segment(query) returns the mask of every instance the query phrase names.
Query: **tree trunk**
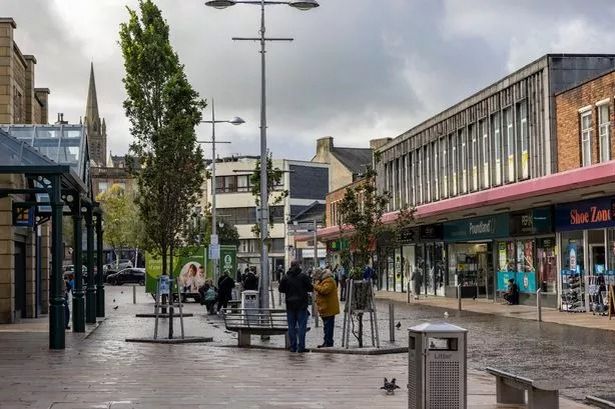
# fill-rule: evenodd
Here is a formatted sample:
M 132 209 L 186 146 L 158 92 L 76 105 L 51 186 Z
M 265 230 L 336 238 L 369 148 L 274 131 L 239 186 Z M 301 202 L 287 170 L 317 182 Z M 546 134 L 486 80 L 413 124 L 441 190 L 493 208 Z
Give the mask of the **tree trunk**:
M 359 313 L 357 316 L 358 322 L 358 342 L 359 348 L 362 348 L 363 346 L 363 322 L 362 317 L 363 319 L 363 313 Z
M 167 258 L 166 249 L 167 248 L 163 249 L 161 256 L 162 258 L 162 275 L 167 275 Z M 161 300 L 163 305 L 161 312 L 162 314 L 166 314 L 167 310 L 166 306 L 168 302 L 168 296 L 164 293 Z

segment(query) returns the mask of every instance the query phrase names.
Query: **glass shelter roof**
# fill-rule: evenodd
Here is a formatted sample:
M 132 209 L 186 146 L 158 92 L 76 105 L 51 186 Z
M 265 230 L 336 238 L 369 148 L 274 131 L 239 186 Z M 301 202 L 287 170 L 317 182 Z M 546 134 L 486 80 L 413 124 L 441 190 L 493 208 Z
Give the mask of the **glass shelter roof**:
M 84 186 L 88 186 L 89 170 L 89 160 L 86 131 L 84 125 L 55 124 L 57 125 L 1 125 L 0 128 L 19 142 L 27 144 L 43 156 L 34 163 L 27 163 L 32 160 L 31 149 L 21 149 L 20 152 L 15 152 L 15 144 L 10 144 L 0 134 L 0 145 L 13 145 L 12 161 L 19 161 L 22 163 L 11 163 L 7 156 L 11 150 L 4 148 L 5 152 L 0 153 L 0 165 L 7 164 L 27 166 L 28 165 L 39 165 L 44 166 L 45 159 L 49 159 L 50 164 L 68 165 Z

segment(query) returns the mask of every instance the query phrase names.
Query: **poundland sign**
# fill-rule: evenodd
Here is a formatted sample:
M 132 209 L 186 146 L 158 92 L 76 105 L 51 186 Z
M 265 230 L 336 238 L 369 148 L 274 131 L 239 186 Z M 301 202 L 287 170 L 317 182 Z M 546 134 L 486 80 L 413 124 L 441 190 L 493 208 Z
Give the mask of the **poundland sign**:
M 461 220 L 445 223 L 443 227 L 444 231 L 444 240 L 449 241 L 463 241 L 470 240 L 491 239 L 501 237 L 507 237 L 509 234 L 509 219 L 507 214 L 499 214 L 497 215 Z

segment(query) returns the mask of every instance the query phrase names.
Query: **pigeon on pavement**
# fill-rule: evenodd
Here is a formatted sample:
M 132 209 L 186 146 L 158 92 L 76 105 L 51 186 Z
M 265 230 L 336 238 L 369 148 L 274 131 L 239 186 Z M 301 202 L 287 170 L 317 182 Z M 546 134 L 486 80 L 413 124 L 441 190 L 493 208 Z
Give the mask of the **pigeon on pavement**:
M 115 310 L 117 310 L 119 306 L 116 306 L 112 308 Z
M 387 378 L 384 378 L 384 385 L 379 388 L 385 390 L 387 395 L 393 395 L 395 391 L 395 389 L 399 389 L 400 388 L 396 383 L 396 378 L 392 378 L 390 382 L 387 381 Z
M 401 327 L 401 322 L 399 322 L 394 326 L 399 330 Z

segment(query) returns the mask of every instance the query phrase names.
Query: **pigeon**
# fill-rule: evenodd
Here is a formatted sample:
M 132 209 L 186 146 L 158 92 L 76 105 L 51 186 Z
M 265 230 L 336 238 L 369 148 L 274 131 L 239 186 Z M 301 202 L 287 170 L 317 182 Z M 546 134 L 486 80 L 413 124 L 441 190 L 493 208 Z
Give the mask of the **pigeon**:
M 447 319 L 449 318 L 449 314 L 448 311 L 445 311 L 444 314 L 444 318 Z
M 123 291 L 121 291 L 121 294 L 123 294 Z
M 401 322 L 399 322 L 394 326 L 399 330 L 401 327 Z
M 400 388 L 396 383 L 396 378 L 392 378 L 390 382 L 388 382 L 387 378 L 384 378 L 384 385 L 379 389 L 381 389 L 385 390 L 387 395 L 394 395 L 394 393 L 395 389 L 399 389 Z
M 119 306 L 116 306 L 112 308 L 115 310 L 117 310 Z
M 117 300 L 113 299 L 113 303 L 117 302 L 115 301 Z

